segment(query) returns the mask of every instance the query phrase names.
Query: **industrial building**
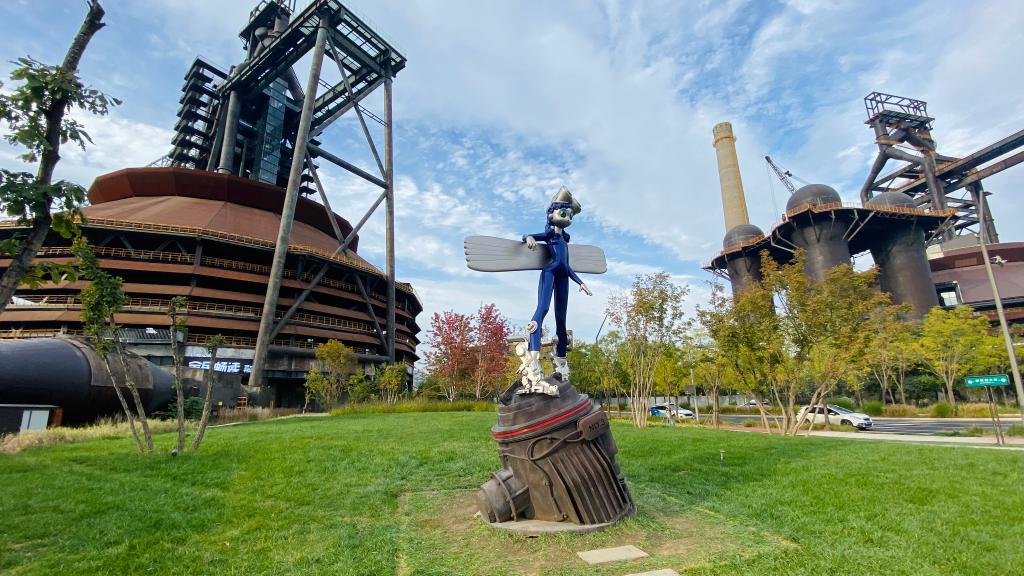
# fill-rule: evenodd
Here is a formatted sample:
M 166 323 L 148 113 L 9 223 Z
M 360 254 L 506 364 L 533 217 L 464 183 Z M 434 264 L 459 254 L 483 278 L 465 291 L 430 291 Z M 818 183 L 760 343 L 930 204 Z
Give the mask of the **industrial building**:
M 184 295 L 188 300 L 186 360 L 195 381 L 209 356 L 204 346 L 214 334 L 224 335 L 227 344 L 218 354 L 216 369 L 227 384 L 222 401 L 277 406 L 302 406 L 304 376 L 314 361 L 313 347 L 332 338 L 355 348 L 364 367 L 394 361 L 406 363 L 410 384 L 420 329 L 415 321 L 422 307 L 412 287 L 394 279 L 394 210 L 392 80 L 405 65 L 405 57 L 337 0 L 316 0 L 296 14 L 293 0 L 263 0 L 254 8 L 239 35 L 245 50 L 244 60 L 227 72 L 198 57 L 185 75 L 171 152 L 152 166 L 122 170 L 98 177 L 89 189 L 81 230 L 94 246 L 103 268 L 123 280 L 128 303 L 116 319 L 128 348 L 159 366 L 172 364 L 168 312 L 170 298 Z M 22 289 L 0 317 L 0 338 L 12 339 L 81 335 L 79 294 L 84 282 L 64 282 Z M 324 149 L 323 131 L 344 114 L 355 114 L 379 169 L 377 175 Z M 381 189 L 361 205 L 336 207 L 361 218 L 354 224 L 331 208 L 317 168 L 325 160 Z M 385 266 L 380 268 L 358 254 L 361 227 L 382 204 L 386 213 Z M 72 256 L 68 241 L 51 233 L 37 261 L 68 261 Z M 383 88 L 383 114 L 374 114 L 363 105 L 378 88 Z M 308 54 L 311 62 L 304 86 L 292 67 Z M 323 81 L 321 67 L 336 66 L 339 79 L 333 84 Z M 0 375 L 0 401 L 53 402 L 3 397 L 10 386 Z M 16 222 L 0 223 L 0 239 L 19 232 Z M 380 152 L 372 136 L 383 133 Z
M 1024 146 L 1024 130 L 960 159 L 937 153 L 931 133 L 933 119 L 927 115 L 927 105 L 923 101 L 874 92 L 865 98 L 869 126 L 874 130 L 879 152 L 861 192 L 861 204 L 844 203 L 839 192 L 824 184 L 810 184 L 797 189 L 767 156 L 767 160 L 791 192 L 781 221 L 766 233 L 749 222 L 731 125 L 723 122 L 713 128 L 726 227 L 722 250 L 704 268 L 728 280 L 735 293 L 760 280 L 762 253 L 781 263 L 789 262 L 798 248 L 805 252 L 805 273 L 818 282 L 832 266 L 851 263 L 855 254 L 870 253 L 878 269 L 880 287 L 895 303 L 908 304 L 918 319 L 935 306 L 969 305 L 995 319 L 994 301 L 980 255 L 979 240 L 984 237 L 995 266 L 996 280 L 1009 321 L 1024 321 L 1024 243 L 999 244 L 993 216 L 988 210 L 983 179 L 1024 161 L 1024 152 L 1011 153 Z M 879 177 L 889 159 L 903 163 L 895 170 Z

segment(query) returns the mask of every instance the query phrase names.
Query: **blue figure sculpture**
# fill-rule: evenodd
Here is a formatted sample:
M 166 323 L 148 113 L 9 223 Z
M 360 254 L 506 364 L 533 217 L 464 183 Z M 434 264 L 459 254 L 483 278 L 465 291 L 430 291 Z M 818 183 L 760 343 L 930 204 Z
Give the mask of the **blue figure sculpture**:
M 576 282 L 584 294 L 593 295 L 576 272 L 601 273 L 607 271 L 603 250 L 593 246 L 569 245 L 570 237 L 565 230 L 572 222 L 572 218 L 581 211 L 581 204 L 573 198 L 569 190 L 563 186 L 553 198 L 547 210 L 547 222 L 543 233 L 523 235 L 521 242 L 481 236 L 470 237 L 465 240 L 467 263 L 471 269 L 490 272 L 537 269 L 541 271 L 538 287 L 537 307 L 527 327 L 528 343 L 517 344 L 516 351 L 521 360 L 522 388 L 518 393 L 543 393 L 558 396 L 557 383 L 546 381 L 540 364 L 541 328 L 554 297 L 557 344 L 553 361 L 556 373 L 564 380 L 568 380 L 569 370 L 565 355 L 568 342 L 566 326 L 569 280 Z M 544 248 L 537 250 L 539 243 L 543 243 Z

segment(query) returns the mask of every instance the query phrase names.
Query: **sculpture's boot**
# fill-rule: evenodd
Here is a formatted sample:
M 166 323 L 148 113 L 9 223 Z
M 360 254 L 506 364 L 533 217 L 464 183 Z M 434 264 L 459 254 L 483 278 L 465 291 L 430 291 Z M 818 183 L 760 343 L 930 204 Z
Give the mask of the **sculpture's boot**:
M 521 355 L 523 358 L 523 366 L 521 369 L 523 376 L 522 380 L 523 388 L 517 392 L 520 394 L 542 393 L 557 397 L 559 394 L 557 386 L 544 380 L 544 374 L 540 362 L 540 351 L 526 351 Z
M 569 380 L 569 369 L 566 357 L 554 357 L 553 360 L 554 372 L 561 376 L 561 380 L 565 382 Z

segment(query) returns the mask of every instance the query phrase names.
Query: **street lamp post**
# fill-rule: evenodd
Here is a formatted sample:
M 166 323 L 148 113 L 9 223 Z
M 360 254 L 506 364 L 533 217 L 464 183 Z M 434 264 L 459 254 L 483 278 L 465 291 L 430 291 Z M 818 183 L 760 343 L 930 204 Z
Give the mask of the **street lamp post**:
M 980 246 L 986 272 L 991 289 L 1002 333 L 1009 359 L 1014 382 L 1017 399 L 1021 414 L 1021 419 L 1024 423 L 1024 388 L 1022 384 L 1020 372 L 1012 339 L 1009 330 L 998 289 L 994 276 L 991 263 L 986 246 L 987 240 L 984 209 L 987 203 L 984 197 L 984 191 L 982 191 L 980 201 L 977 202 L 980 226 Z

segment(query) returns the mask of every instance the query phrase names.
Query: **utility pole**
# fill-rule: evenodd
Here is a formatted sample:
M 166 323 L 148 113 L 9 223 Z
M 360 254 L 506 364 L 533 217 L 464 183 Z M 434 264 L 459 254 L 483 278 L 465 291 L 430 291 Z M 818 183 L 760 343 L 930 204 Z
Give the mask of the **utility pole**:
M 1021 420 L 1024 424 L 1024 387 L 1022 383 L 1020 372 L 1011 336 L 1009 330 L 998 289 L 994 276 L 986 245 L 987 239 L 984 211 L 987 203 L 984 199 L 984 192 L 981 191 L 982 201 L 977 202 L 978 217 L 980 224 L 980 246 L 985 268 L 990 285 L 1003 337 L 1009 358 L 1017 399 L 1021 414 Z

